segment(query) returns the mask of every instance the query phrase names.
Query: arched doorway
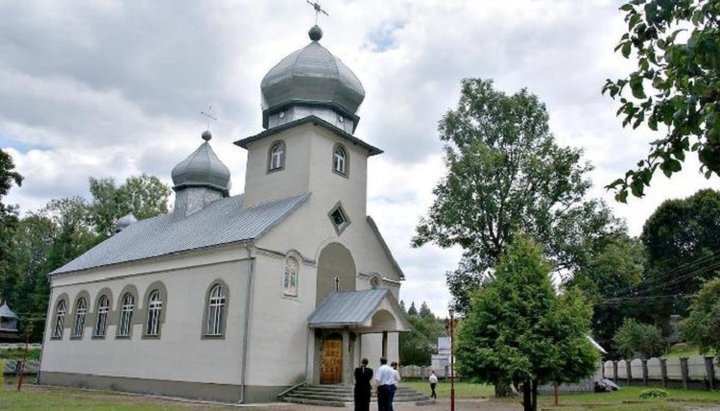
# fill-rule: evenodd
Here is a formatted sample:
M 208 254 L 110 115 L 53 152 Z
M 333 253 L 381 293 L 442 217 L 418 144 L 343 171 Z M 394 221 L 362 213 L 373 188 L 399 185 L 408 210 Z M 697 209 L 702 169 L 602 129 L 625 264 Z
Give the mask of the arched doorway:
M 356 287 L 356 267 L 351 253 L 346 247 L 339 243 L 334 242 L 325 246 L 319 254 L 317 266 L 317 282 L 316 287 L 317 293 L 316 306 L 332 293 L 336 291 L 355 291 Z

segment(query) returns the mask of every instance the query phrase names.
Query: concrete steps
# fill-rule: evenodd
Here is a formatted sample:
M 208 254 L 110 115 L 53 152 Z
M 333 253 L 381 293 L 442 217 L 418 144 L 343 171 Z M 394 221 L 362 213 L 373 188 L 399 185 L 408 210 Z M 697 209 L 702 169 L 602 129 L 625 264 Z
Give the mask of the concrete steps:
M 287 402 L 332 407 L 345 407 L 347 403 L 353 404 L 353 386 L 347 385 L 303 385 L 289 392 L 282 396 L 282 400 Z M 398 388 L 394 400 L 395 403 L 414 403 L 418 405 L 431 404 L 432 400 L 427 396 L 401 384 Z M 371 401 L 376 401 L 374 393 Z

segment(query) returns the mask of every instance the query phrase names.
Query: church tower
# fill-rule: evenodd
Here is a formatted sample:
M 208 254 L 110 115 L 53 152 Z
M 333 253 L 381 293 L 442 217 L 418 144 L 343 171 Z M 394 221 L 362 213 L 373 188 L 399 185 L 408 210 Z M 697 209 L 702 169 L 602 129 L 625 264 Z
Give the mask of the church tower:
M 357 112 L 365 96 L 364 88 L 355 74 L 338 58 L 321 45 L 322 30 L 316 25 L 309 30 L 310 43 L 284 58 L 267 73 L 261 83 L 264 131 L 234 143 L 248 151 L 244 204 L 249 206 L 304 193 L 312 193 L 312 202 L 330 216 L 335 223 L 338 233 L 342 232 L 349 221 L 366 219 L 367 158 L 383 152 L 352 135 L 360 121 Z

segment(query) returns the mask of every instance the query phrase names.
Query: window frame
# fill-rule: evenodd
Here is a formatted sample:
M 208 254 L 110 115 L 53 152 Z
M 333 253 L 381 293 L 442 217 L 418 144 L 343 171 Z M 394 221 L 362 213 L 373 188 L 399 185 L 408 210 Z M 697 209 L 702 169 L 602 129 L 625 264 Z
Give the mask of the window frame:
M 290 297 L 297 297 L 299 293 L 299 276 L 302 263 L 301 264 L 302 258 L 294 252 L 288 254 L 284 260 L 284 268 L 282 278 L 282 287 L 283 295 Z M 295 272 L 289 274 L 288 271 L 289 265 L 291 261 L 295 261 L 296 267 Z M 294 278 L 294 286 L 292 284 Z
M 327 214 L 331 224 L 335 230 L 336 234 L 339 236 L 351 225 L 351 221 L 347 213 L 341 203 L 342 202 L 338 202 Z M 343 224 L 337 225 L 333 216 L 334 213 L 339 211 L 340 212 L 344 220 Z
M 216 280 L 207 288 L 201 335 L 203 339 L 225 339 L 229 302 L 229 289 L 225 282 L 220 280 Z M 214 291 L 218 288 L 223 294 L 215 297 Z M 213 304 L 213 299 L 219 299 L 222 300 Z M 212 332 L 211 327 L 218 332 Z
M 88 298 L 85 292 L 81 292 L 76 298 L 74 306 L 73 317 L 73 322 L 71 330 L 70 339 L 75 340 L 79 340 L 83 338 L 87 318 L 89 309 L 88 306 Z
M 111 299 L 107 293 L 101 293 L 98 298 L 96 305 L 96 315 L 92 338 L 104 339 L 107 334 L 112 303 Z M 103 306 L 103 301 L 106 303 Z M 100 327 L 102 322 L 102 328 Z
M 61 340 L 63 337 L 65 325 L 64 323 L 65 317 L 67 314 L 67 295 L 61 295 L 57 300 L 55 306 L 52 327 L 51 339 L 56 340 Z
M 349 153 L 346 147 L 343 144 L 337 143 L 333 146 L 331 166 L 333 173 L 348 178 L 349 176 L 349 168 L 350 164 Z M 337 156 L 338 151 L 342 152 L 343 156 L 341 157 Z M 338 168 L 338 165 L 342 165 L 341 169 Z
M 136 307 L 135 302 L 137 299 L 135 293 L 129 290 L 124 290 L 119 300 L 118 319 L 116 334 L 116 338 L 125 339 L 131 338 L 133 329 L 133 322 L 134 312 Z M 126 303 L 127 296 L 133 300 L 130 303 Z M 127 321 L 124 320 L 127 316 Z M 126 323 L 128 327 L 125 327 Z
M 267 171 L 268 173 L 273 172 L 284 170 L 287 159 L 287 146 L 283 140 L 278 140 L 273 142 L 270 146 L 268 150 L 268 156 Z M 281 150 L 278 156 L 280 165 L 275 166 L 275 159 L 276 149 Z
M 152 288 L 146 300 L 146 319 L 144 325 L 144 331 L 143 336 L 150 338 L 160 338 L 161 322 L 161 318 L 163 310 L 164 300 L 164 292 L 158 288 Z

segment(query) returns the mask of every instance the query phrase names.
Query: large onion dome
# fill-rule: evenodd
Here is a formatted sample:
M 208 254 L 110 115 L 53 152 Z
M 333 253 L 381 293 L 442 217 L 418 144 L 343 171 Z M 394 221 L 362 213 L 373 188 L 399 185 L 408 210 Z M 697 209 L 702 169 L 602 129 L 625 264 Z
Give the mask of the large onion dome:
M 264 126 L 267 127 L 268 117 L 292 106 L 317 106 L 329 108 L 349 118 L 357 120 L 355 115 L 365 96 L 364 88 L 355 74 L 338 58 L 331 53 L 319 43 L 323 32 L 316 26 L 309 31 L 311 43 L 285 57 L 266 74 L 261 83 L 263 107 Z
M 209 131 L 205 131 L 201 136 L 205 141 L 187 158 L 174 167 L 171 174 L 174 185 L 173 189 L 177 191 L 183 188 L 192 187 L 202 187 L 220 191 L 224 196 L 228 196 L 230 185 L 230 171 L 217 156 L 212 149 L 209 142 L 212 136 Z

